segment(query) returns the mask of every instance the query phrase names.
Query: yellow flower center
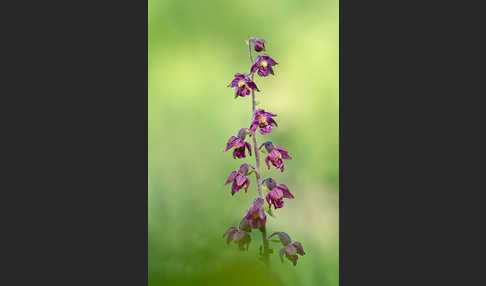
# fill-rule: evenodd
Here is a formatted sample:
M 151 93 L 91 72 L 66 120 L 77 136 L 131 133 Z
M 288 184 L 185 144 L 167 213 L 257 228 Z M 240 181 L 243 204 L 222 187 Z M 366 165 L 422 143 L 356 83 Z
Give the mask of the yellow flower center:
M 266 60 L 262 60 L 261 62 L 261 66 L 265 68 L 266 68 L 268 64 Z
M 264 116 L 260 116 L 258 120 L 259 124 L 266 124 L 267 122 L 265 117 Z
M 278 158 L 280 158 L 281 160 L 282 157 L 281 153 L 279 153 Z
M 243 80 L 238 81 L 238 87 L 240 87 L 240 88 L 246 85 L 246 81 L 242 79 Z

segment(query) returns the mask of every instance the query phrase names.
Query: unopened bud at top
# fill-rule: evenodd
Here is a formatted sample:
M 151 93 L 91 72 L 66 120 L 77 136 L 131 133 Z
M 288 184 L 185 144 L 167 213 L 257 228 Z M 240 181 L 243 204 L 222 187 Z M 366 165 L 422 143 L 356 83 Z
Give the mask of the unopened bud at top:
M 253 41 L 254 46 L 254 50 L 258 52 L 265 51 L 265 40 L 262 38 L 255 38 L 253 37 L 250 39 L 252 43 Z

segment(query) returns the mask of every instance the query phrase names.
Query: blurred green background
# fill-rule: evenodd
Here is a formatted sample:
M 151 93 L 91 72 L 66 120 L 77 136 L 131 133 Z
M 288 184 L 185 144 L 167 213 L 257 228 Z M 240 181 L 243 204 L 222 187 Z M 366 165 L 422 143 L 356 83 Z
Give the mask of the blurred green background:
M 149 52 L 149 147 L 149 203 L 149 285 L 248 285 L 255 282 L 267 285 L 338 285 L 338 205 L 338 1 L 283 0 L 279 1 L 231 1 L 225 0 L 207 1 L 149 0 L 148 36 Z M 240 192 L 231 197 L 230 187 L 223 184 L 229 173 L 245 162 L 254 163 L 254 157 L 234 161 L 230 152 L 223 152 L 227 140 L 240 128 L 250 126 L 251 97 L 234 99 L 234 90 L 227 87 L 236 72 L 249 72 L 250 66 L 246 41 L 250 36 L 261 37 L 266 40 L 267 53 L 279 63 L 275 68 L 275 75 L 265 78 L 255 77 L 255 82 L 262 91 L 257 94 L 258 107 L 277 114 L 278 127 L 270 134 L 256 137 L 259 143 L 269 140 L 287 148 L 293 159 L 285 162 L 285 171 L 264 168 L 264 177 L 270 176 L 287 185 L 295 196 L 295 200 L 286 200 L 284 208 L 278 210 L 275 218 L 269 217 L 267 221 L 268 232 L 283 231 L 302 243 L 306 252 L 295 268 L 287 259 L 282 265 L 278 256 L 280 244 L 270 243 L 275 252 L 271 259 L 271 268 L 268 272 L 257 258 L 261 241 L 260 232 L 253 231 L 249 252 L 240 252 L 234 243 L 227 245 L 221 236 L 229 226 L 236 226 L 257 195 L 254 175 L 248 193 Z

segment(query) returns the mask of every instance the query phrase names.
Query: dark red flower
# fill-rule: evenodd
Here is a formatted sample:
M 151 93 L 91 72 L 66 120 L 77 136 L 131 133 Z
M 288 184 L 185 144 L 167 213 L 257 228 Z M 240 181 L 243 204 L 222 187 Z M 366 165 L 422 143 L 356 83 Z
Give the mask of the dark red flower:
M 250 89 L 253 90 L 259 91 L 259 90 L 254 82 L 249 78 L 247 74 L 244 74 L 239 73 L 235 74 L 234 78 L 227 87 L 235 87 L 235 100 L 238 96 L 243 97 L 244 97 L 250 94 Z
M 245 141 L 247 128 L 241 128 L 238 133 L 237 136 L 231 136 L 228 141 L 226 147 L 225 151 L 229 150 L 229 149 L 233 148 L 233 158 L 244 158 L 246 157 L 245 152 L 245 147 L 248 151 L 250 156 L 251 156 L 251 144 Z
M 281 146 L 277 147 L 274 146 L 272 142 L 268 141 L 264 143 L 258 148 L 261 149 L 263 145 L 269 154 L 266 157 L 265 162 L 269 170 L 270 168 L 269 162 L 273 162 L 272 163 L 275 167 L 280 169 L 282 173 L 284 169 L 283 159 L 292 159 L 285 148 Z
M 285 184 L 281 184 L 277 186 L 277 185 L 276 181 L 272 178 L 267 178 L 263 180 L 263 181 L 266 185 L 269 190 L 269 191 L 266 196 L 267 203 L 268 203 L 271 208 L 272 203 L 275 209 L 280 208 L 282 208 L 284 204 L 283 198 L 287 198 L 292 199 L 295 197 L 293 195 Z
M 254 134 L 257 128 L 259 127 L 260 129 L 260 133 L 263 135 L 272 131 L 272 125 L 277 126 L 276 122 L 272 117 L 278 116 L 277 115 L 269 112 L 265 112 L 263 109 L 259 109 L 255 111 L 249 130 L 250 129 L 250 134 Z
M 272 66 L 278 65 L 276 61 L 264 53 L 263 55 L 258 55 L 254 63 L 251 68 L 250 73 L 255 73 L 253 72 L 258 71 L 258 75 L 262 77 L 266 77 L 270 74 L 274 75 L 274 72 Z
M 252 165 L 245 163 L 240 166 L 239 171 L 235 171 L 231 172 L 228 178 L 225 183 L 225 185 L 232 182 L 232 195 L 240 190 L 245 186 L 245 191 L 246 193 L 250 184 L 250 183 L 249 179 L 245 176 L 248 174 L 249 169 Z
M 247 220 L 248 224 L 251 228 L 260 228 L 264 226 L 266 222 L 266 216 L 265 212 L 263 208 L 264 204 L 264 200 L 260 197 L 259 197 L 255 199 L 253 204 L 246 213 L 245 216 Z
M 252 37 L 250 40 L 252 41 L 254 45 L 254 49 L 256 52 L 260 52 L 265 50 L 265 40 L 261 38 L 256 38 Z

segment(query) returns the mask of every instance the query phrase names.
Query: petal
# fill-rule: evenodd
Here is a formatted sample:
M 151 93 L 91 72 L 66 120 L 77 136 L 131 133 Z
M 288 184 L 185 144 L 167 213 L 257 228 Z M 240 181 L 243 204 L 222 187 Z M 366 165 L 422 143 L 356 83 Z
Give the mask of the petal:
M 276 148 L 282 155 L 282 158 L 287 159 L 292 159 L 288 153 L 288 152 L 284 147 L 280 146 Z
M 239 224 L 238 228 L 244 231 L 249 231 L 250 229 L 250 225 L 249 227 L 248 221 L 246 217 L 243 217 Z
M 247 233 L 241 230 L 237 230 L 233 235 L 233 239 L 234 241 L 238 241 L 243 238 L 246 234 Z
M 248 150 L 250 157 L 252 154 L 251 147 L 250 143 L 246 142 L 245 141 L 245 145 Z
M 289 244 L 284 247 L 286 253 L 290 255 L 295 255 L 297 253 L 297 249 L 291 244 Z
M 246 179 L 246 183 L 245 181 L 246 187 L 245 186 L 245 191 L 246 193 L 250 185 L 250 181 L 247 177 Z
M 282 191 L 284 199 L 285 198 L 292 198 L 293 200 L 294 196 L 293 195 L 285 184 L 281 184 L 276 188 L 278 188 Z
M 233 232 L 237 230 L 236 229 L 235 227 L 231 227 L 227 229 L 227 230 L 223 235 L 224 238 L 227 234 L 228 235 Z
M 228 87 L 233 87 L 231 88 L 238 86 L 238 79 L 236 79 L 232 80 L 229 84 Z
M 229 150 L 233 145 L 235 140 L 238 138 L 234 136 L 231 136 L 228 141 L 227 144 L 225 151 Z
M 260 133 L 263 135 L 271 132 L 272 130 L 272 126 L 270 125 L 268 125 L 262 128 L 260 128 Z
M 273 66 L 279 64 L 276 61 L 267 55 L 264 55 L 265 59 L 267 62 L 269 66 Z
M 268 74 L 270 74 L 274 75 L 274 72 L 272 67 L 270 66 L 267 67 L 268 71 Z
M 298 254 L 304 256 L 302 255 L 306 255 L 305 254 L 304 250 L 300 242 L 295 242 L 291 244 L 296 248 Z
M 276 122 L 273 118 L 271 118 L 271 117 L 266 120 L 268 121 L 270 125 L 273 124 L 276 126 L 278 126 Z
M 234 233 L 238 230 L 234 227 L 230 227 L 223 236 L 228 235 L 226 243 L 229 244 L 233 238 Z
M 260 91 L 256 85 L 253 81 L 249 81 L 248 84 L 249 87 L 254 90 Z
M 258 66 L 256 62 L 255 64 L 253 64 L 251 68 L 250 73 L 254 73 L 258 68 Z
M 254 134 L 258 126 L 258 123 L 256 122 L 252 122 L 250 126 L 250 128 L 249 128 L 251 133 Z
M 282 152 L 287 152 L 286 148 L 282 146 L 278 146 L 280 147 L 276 147 L 277 150 L 281 152 L 284 151 Z
M 286 257 L 292 262 L 294 266 L 296 266 L 298 258 L 299 257 L 295 254 L 296 255 L 290 255 L 286 254 Z
M 265 197 L 267 202 L 270 207 L 271 205 L 271 200 L 270 191 Z
M 263 198 L 259 197 L 255 199 L 253 205 L 254 206 L 257 208 L 262 208 L 264 206 L 264 202 Z
M 291 243 L 291 239 L 289 235 L 287 233 L 283 232 L 279 232 L 277 233 L 282 244 L 282 245 L 286 246 L 290 244 Z
M 240 174 L 239 173 L 236 177 L 236 182 L 238 186 L 242 186 L 246 181 L 247 180 L 246 177 Z
M 236 181 L 234 181 L 232 185 L 232 195 L 233 195 L 241 189 L 241 187 L 236 184 Z
M 284 262 L 283 258 L 284 252 L 285 254 L 285 249 L 283 248 L 281 249 L 280 249 L 279 253 L 282 264 Z
M 269 161 L 270 159 L 270 155 L 268 155 L 265 160 L 266 166 L 267 164 L 268 169 L 270 169 Z
M 233 181 L 234 181 L 234 180 L 238 173 L 236 171 L 232 171 L 229 176 L 225 183 L 223 184 L 225 185 Z

